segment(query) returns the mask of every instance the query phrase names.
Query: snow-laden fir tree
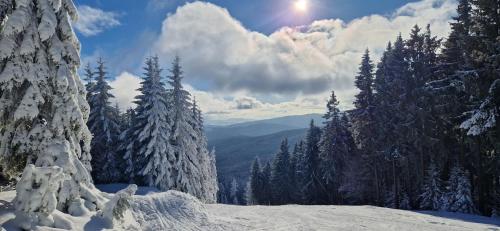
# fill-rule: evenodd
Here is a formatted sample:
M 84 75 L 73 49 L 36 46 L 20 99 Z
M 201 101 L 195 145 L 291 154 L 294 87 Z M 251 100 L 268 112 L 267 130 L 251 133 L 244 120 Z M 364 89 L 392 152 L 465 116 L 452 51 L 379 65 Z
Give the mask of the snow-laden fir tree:
M 299 170 L 300 172 L 299 163 L 300 165 L 302 158 L 303 160 L 303 153 L 304 145 L 303 141 L 299 141 L 301 142 L 295 144 L 293 151 L 290 156 L 290 165 L 289 163 L 290 168 L 289 172 L 290 184 L 290 192 L 289 190 L 290 198 L 290 202 L 293 203 L 299 203 L 301 198 L 301 193 L 299 189 L 300 179 Z
M 443 184 L 440 177 L 440 172 L 437 166 L 434 162 L 431 162 L 427 170 L 427 174 L 422 191 L 422 193 L 420 196 L 420 209 L 438 210 L 442 207 L 441 202 L 442 204 L 443 188 Z
M 356 95 L 355 105 L 356 109 L 351 112 L 354 123 L 353 123 L 355 134 L 356 142 L 358 146 L 364 153 L 367 156 L 373 155 L 375 151 L 375 139 L 376 137 L 374 129 L 375 117 L 374 119 L 375 102 L 375 98 L 373 90 L 374 79 L 373 72 L 374 66 L 370 58 L 369 50 L 366 50 L 363 56 L 355 82 L 356 87 L 360 90 L 360 93 Z
M 90 142 L 91 136 L 85 122 L 88 118 L 89 108 L 85 98 L 85 89 L 77 74 L 77 69 L 80 64 L 79 50 L 80 46 L 70 22 L 77 19 L 77 11 L 72 0 L 53 1 L 45 0 L 18 0 L 3 12 L 8 16 L 2 18 L 0 33 L 0 104 L 2 109 L 0 119 L 1 129 L 0 158 L 4 171 L 8 169 L 11 176 L 16 176 L 19 171 L 29 164 L 16 189 L 18 193 L 14 203 L 19 216 L 30 216 L 32 224 L 24 224 L 23 228 L 30 229 L 29 225 L 41 224 L 53 226 L 53 221 L 48 217 L 56 208 L 63 212 L 69 212 L 87 209 L 95 209 L 101 207 L 101 203 L 90 176 Z M 49 187 L 40 188 L 38 180 L 56 184 Z M 51 181 L 45 173 L 50 172 L 57 180 Z M 51 196 L 39 197 L 44 194 Z
M 126 172 L 130 179 L 135 179 L 138 183 L 150 186 L 154 186 L 162 190 L 168 190 L 174 188 L 175 184 L 175 173 L 176 169 L 174 152 L 169 143 L 170 126 L 165 96 L 166 90 L 160 76 L 161 72 L 159 66 L 157 57 L 151 57 L 146 60 L 144 69 L 145 71 L 144 78 L 139 89 L 141 94 L 135 97 L 137 106 L 132 127 L 126 131 L 126 135 L 122 136 L 125 150 L 125 158 L 128 166 Z
M 453 212 L 468 213 L 472 214 L 475 213 L 475 209 L 472 197 L 472 189 L 471 184 L 466 172 L 462 168 L 455 166 L 451 172 L 450 180 L 449 202 L 448 210 Z
M 240 204 L 240 201 L 238 195 L 239 185 L 236 179 L 234 178 L 232 178 L 230 185 L 229 196 L 229 200 L 231 204 L 238 205 Z
M 263 205 L 270 205 L 272 200 L 272 187 L 270 182 L 271 176 L 271 165 L 268 161 L 262 169 L 261 174 L 262 186 L 262 190 L 260 196 L 262 206 Z
M 117 147 L 118 149 L 120 131 L 119 116 L 119 111 L 110 104 L 110 99 L 115 97 L 110 92 L 111 88 L 105 79 L 107 74 L 104 63 L 101 59 L 99 59 L 96 74 L 96 79 L 95 83 L 89 82 L 90 86 L 87 90 L 89 94 L 90 115 L 87 124 L 93 136 L 91 145 L 92 165 L 92 175 L 95 182 L 100 183 L 109 183 L 119 181 L 121 175 L 119 167 L 122 158 L 118 156 Z
M 219 188 L 217 195 L 218 196 L 217 201 L 217 202 L 221 204 L 229 204 L 228 193 L 228 191 L 226 185 L 222 182 L 224 181 L 219 181 L 218 189 Z
M 258 157 L 256 157 L 252 163 L 251 167 L 250 176 L 248 183 L 246 192 L 247 194 L 247 204 L 250 205 L 256 205 L 261 204 L 262 200 L 261 201 L 262 187 L 262 177 L 261 172 L 260 161 Z
M 94 85 L 95 75 L 95 73 L 92 68 L 89 62 L 84 68 L 83 73 L 84 71 L 84 75 L 83 79 L 85 83 L 85 87 L 87 91 L 87 101 L 90 101 L 90 98 L 92 94 L 92 90 Z
M 209 152 L 207 146 L 207 139 L 204 132 L 203 119 L 201 110 L 199 108 L 195 99 L 193 99 L 191 114 L 191 123 L 193 128 L 194 134 L 192 134 L 195 141 L 197 154 L 196 155 L 200 160 L 200 164 L 199 168 L 203 174 L 201 180 L 202 195 L 204 195 L 204 201 L 208 203 L 216 203 L 216 196 L 218 189 L 216 166 L 215 149 Z
M 285 204 L 290 202 L 290 193 L 291 189 L 290 184 L 290 170 L 289 161 L 290 157 L 289 152 L 288 140 L 284 139 L 281 143 L 280 148 L 278 152 L 275 156 L 272 163 L 271 176 L 270 182 L 272 191 L 272 204 L 276 205 L 280 205 Z
M 333 91 L 327 105 L 327 113 L 323 116 L 325 119 L 325 123 L 319 144 L 320 153 L 319 157 L 321 160 L 320 169 L 319 171 L 322 183 L 321 192 L 321 202 L 329 204 L 341 202 L 341 196 L 339 193 L 339 188 L 343 181 L 348 161 L 350 155 L 354 155 L 355 151 L 354 141 L 352 135 L 348 129 L 348 122 L 346 116 L 342 115 L 338 106 L 339 103 Z
M 170 139 L 174 158 L 173 163 L 175 167 L 173 174 L 174 178 L 172 188 L 195 196 L 205 202 L 212 203 L 216 201 L 217 183 L 215 168 L 215 159 L 211 156 L 206 147 L 206 139 L 202 131 L 202 125 L 201 114 L 197 108 L 192 105 L 190 93 L 184 89 L 182 85 L 183 73 L 181 69 L 179 57 L 175 57 L 170 70 L 169 83 L 171 87 L 167 96 L 167 100 L 170 105 L 170 116 L 171 120 Z
M 319 146 L 319 142 L 321 138 L 321 129 L 314 125 L 313 119 L 310 123 L 310 126 L 306 136 L 305 141 L 304 157 L 301 164 L 301 182 L 300 186 L 302 197 L 302 202 L 305 204 L 319 204 L 319 193 L 321 189 L 322 185 L 320 169 Z

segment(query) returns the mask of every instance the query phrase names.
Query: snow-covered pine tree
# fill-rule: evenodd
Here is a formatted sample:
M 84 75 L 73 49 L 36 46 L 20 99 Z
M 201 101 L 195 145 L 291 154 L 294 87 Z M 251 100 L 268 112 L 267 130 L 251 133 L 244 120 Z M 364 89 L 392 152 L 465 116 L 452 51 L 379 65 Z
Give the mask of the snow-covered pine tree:
M 144 69 L 145 71 L 144 78 L 139 89 L 141 94 L 135 97 L 137 106 L 132 126 L 123 137 L 122 141 L 125 146 L 125 153 L 124 157 L 127 161 L 127 173 L 129 179 L 133 179 L 141 184 L 158 187 L 161 190 L 168 190 L 174 188 L 174 173 L 176 166 L 172 164 L 175 160 L 174 152 L 169 144 L 170 127 L 165 96 L 166 90 L 161 79 L 161 70 L 159 66 L 157 57 L 151 57 L 146 60 Z
M 280 205 L 290 203 L 290 189 L 291 191 L 290 182 L 290 170 L 289 161 L 290 157 L 289 152 L 288 140 L 284 139 L 281 143 L 280 148 L 278 152 L 275 156 L 272 163 L 271 173 L 271 177 L 270 181 L 272 189 L 272 204 L 276 205 Z
M 228 191 L 227 187 L 224 180 L 219 180 L 218 189 L 219 189 L 217 193 L 217 202 L 221 204 L 229 204 Z
M 262 190 L 262 181 L 261 172 L 260 161 L 258 157 L 256 157 L 252 163 L 251 167 L 249 180 L 247 186 L 246 194 L 247 198 L 247 204 L 250 205 L 257 205 L 261 203 L 260 196 L 261 198 Z
M 339 188 L 343 181 L 347 163 L 349 156 L 355 154 L 355 149 L 354 142 L 352 135 L 348 129 L 347 124 L 348 122 L 346 117 L 341 115 L 340 109 L 338 107 L 339 103 L 333 91 L 327 105 L 327 113 L 323 116 L 325 119 L 325 123 L 319 144 L 320 153 L 319 156 L 320 160 L 319 171 L 322 183 L 321 192 L 321 201 L 328 204 L 339 203 L 341 202 L 341 196 L 339 193 Z M 344 123 L 342 119 L 346 120 Z
M 119 120 L 119 112 L 111 106 L 110 99 L 115 97 L 109 91 L 112 89 L 106 81 L 106 69 L 103 61 L 100 58 L 97 62 L 96 83 L 87 83 L 92 85 L 89 97 L 90 115 L 87 125 L 93 135 L 93 139 L 91 143 L 92 167 L 92 176 L 96 183 L 110 183 L 119 181 L 121 177 L 121 173 L 119 169 L 119 157 L 117 152 L 117 148 L 119 144 L 120 127 Z
M 271 169 L 272 169 L 271 165 L 268 161 L 262 170 L 261 174 L 262 182 L 261 204 L 266 205 L 270 205 L 272 200 L 272 186 L 270 181 L 271 177 Z
M 192 126 L 194 132 L 193 136 L 195 141 L 197 154 L 196 155 L 200 160 L 200 164 L 199 168 L 202 172 L 201 187 L 203 191 L 202 194 L 206 203 L 216 203 L 216 197 L 218 189 L 216 166 L 215 149 L 209 152 L 207 146 L 207 139 L 204 132 L 203 119 L 202 113 L 197 104 L 196 100 L 194 98 L 193 100 L 191 112 L 191 118 L 190 122 Z
M 94 75 L 95 73 L 90 65 L 90 63 L 86 63 L 88 64 L 84 67 L 83 73 L 84 71 L 84 76 L 83 80 L 85 81 L 85 87 L 87 91 L 87 101 L 90 101 L 90 98 L 93 93 L 93 89 L 95 77 Z
M 290 156 L 289 170 L 290 188 L 289 192 L 290 196 L 290 202 L 293 203 L 298 203 L 300 200 L 300 191 L 298 190 L 299 184 L 298 164 L 303 155 L 301 154 L 303 153 L 301 149 L 304 146 L 300 146 L 299 143 L 296 143 L 292 152 Z
M 374 145 L 376 136 L 374 129 L 375 117 L 374 118 L 375 98 L 373 90 L 373 85 L 374 79 L 373 72 L 374 66 L 370 58 L 370 56 L 368 48 L 363 56 L 355 82 L 356 87 L 360 90 L 360 93 L 356 95 L 355 106 L 357 108 L 350 113 L 353 119 L 354 135 L 357 146 L 361 149 L 365 156 L 374 155 L 375 149 Z
M 182 84 L 183 74 L 180 64 L 180 59 L 177 55 L 173 62 L 170 70 L 169 83 L 171 87 L 167 96 L 168 101 L 171 105 L 170 111 L 171 121 L 171 127 L 170 142 L 173 148 L 175 159 L 174 163 L 176 167 L 175 178 L 175 189 L 188 193 L 197 197 L 205 202 L 212 203 L 216 201 L 217 183 L 217 178 L 215 170 L 215 159 L 211 157 L 206 147 L 206 139 L 203 134 L 202 129 L 202 125 L 201 114 L 198 109 L 193 110 L 190 93 L 183 88 Z M 197 115 L 192 115 L 194 110 Z
M 319 142 L 321 138 L 321 129 L 314 125 L 314 121 L 312 120 L 308 131 L 306 136 L 305 143 L 304 157 L 302 169 L 302 178 L 301 189 L 302 193 L 303 203 L 308 204 L 319 204 L 319 193 L 322 186 L 321 175 L 319 165 L 320 165 L 319 152 Z
M 85 98 L 85 89 L 77 74 L 77 69 L 80 64 L 79 50 L 80 46 L 70 22 L 77 19 L 77 11 L 72 0 L 53 1 L 43 0 L 18 0 L 4 11 L 6 16 L 2 18 L 0 33 L 0 101 L 2 106 L 0 124 L 2 125 L 0 159 L 4 171 L 9 170 L 11 176 L 17 176 L 19 171 L 25 167 L 26 163 L 33 164 L 26 168 L 25 174 L 16 188 L 18 195 L 14 201 L 19 215 L 23 214 L 31 217 L 34 225 L 39 222 L 53 227 L 53 221 L 48 220 L 42 221 L 56 209 L 68 213 L 80 209 L 95 209 L 101 207 L 101 203 L 90 176 L 90 142 L 91 136 L 85 123 L 88 118 L 89 108 Z M 49 169 L 54 175 L 61 174 L 59 183 L 40 193 L 53 193 L 49 201 L 40 201 L 35 182 L 28 179 L 41 172 L 39 179 L 45 177 L 43 172 Z M 31 206 L 24 206 L 29 202 Z
M 239 196 L 238 198 L 239 185 L 236 179 L 234 178 L 232 178 L 230 186 L 229 196 L 230 194 L 229 199 L 230 203 L 235 205 L 239 205 L 240 203 Z
M 472 187 L 469 179 L 466 172 L 462 168 L 455 166 L 450 177 L 450 190 L 449 194 L 450 202 L 448 210 L 453 212 L 468 213 L 472 214 L 476 212 L 474 205 L 472 197 Z
M 434 162 L 431 162 L 427 170 L 427 174 L 422 191 L 423 192 L 420 196 L 420 208 L 423 209 L 438 210 L 443 206 L 441 205 L 443 192 L 442 189 L 443 185 L 440 176 L 440 172 L 437 166 Z

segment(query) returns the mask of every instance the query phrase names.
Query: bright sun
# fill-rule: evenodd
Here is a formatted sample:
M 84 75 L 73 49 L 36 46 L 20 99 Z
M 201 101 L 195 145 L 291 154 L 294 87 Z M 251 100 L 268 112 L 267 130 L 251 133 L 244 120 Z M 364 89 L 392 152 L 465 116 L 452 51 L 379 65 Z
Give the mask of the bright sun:
M 294 3 L 294 9 L 299 12 L 306 12 L 308 8 L 308 4 L 307 0 L 296 0 Z

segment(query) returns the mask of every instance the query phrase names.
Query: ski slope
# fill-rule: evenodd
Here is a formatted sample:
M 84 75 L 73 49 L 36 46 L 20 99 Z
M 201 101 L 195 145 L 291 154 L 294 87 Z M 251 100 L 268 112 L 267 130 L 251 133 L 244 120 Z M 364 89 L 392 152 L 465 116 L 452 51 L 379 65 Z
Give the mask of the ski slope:
M 269 207 L 267 206 L 242 206 L 220 205 L 206 205 L 207 211 L 211 222 L 227 227 L 232 227 L 228 230 L 262 230 L 285 231 L 294 230 L 298 231 L 315 230 L 373 230 L 387 231 L 392 230 L 398 231 L 405 230 L 432 231 L 485 230 L 500 230 L 500 220 L 477 216 L 449 213 L 435 213 L 432 215 L 418 212 L 414 212 L 367 206 L 305 206 L 293 205 Z
M 206 205 L 189 195 L 175 191 L 171 191 L 160 193 L 144 188 L 139 191 L 141 195 L 135 195 L 131 207 L 131 215 L 126 217 L 126 223 L 120 227 L 115 227 L 111 230 L 165 230 L 188 231 L 230 231 L 259 230 L 286 231 L 329 230 L 362 230 L 387 231 L 391 230 L 448 231 L 474 231 L 478 230 L 493 231 L 500 231 L 500 220 L 496 219 L 472 215 L 438 212 L 414 212 L 367 206 L 302 206 L 298 205 L 276 206 L 237 206 L 216 204 L 212 205 Z M 12 220 L 15 216 L 12 202 L 15 192 L 0 192 L 0 225 L 7 230 L 16 230 L 12 224 Z M 80 217 L 66 217 L 72 222 L 75 230 L 105 230 L 102 222 L 93 212 Z M 47 227 L 41 227 L 37 230 L 55 230 Z M 116 187 L 107 187 L 111 190 Z M 65 215 L 59 212 L 59 216 Z

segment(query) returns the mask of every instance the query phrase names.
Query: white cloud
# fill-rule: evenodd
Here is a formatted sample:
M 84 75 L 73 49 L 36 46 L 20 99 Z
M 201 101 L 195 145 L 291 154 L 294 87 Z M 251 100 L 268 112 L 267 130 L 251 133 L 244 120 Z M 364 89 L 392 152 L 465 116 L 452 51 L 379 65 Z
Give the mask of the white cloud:
M 110 92 L 116 97 L 113 99 L 114 103 L 118 103 L 119 107 L 122 109 L 134 108 L 136 106 L 133 102 L 135 96 L 139 94 L 137 90 L 140 86 L 141 79 L 133 74 L 126 72 L 124 72 L 119 75 L 114 80 L 110 82 L 110 86 L 114 89 Z
M 372 52 L 372 58 L 376 62 L 385 48 L 388 41 L 393 40 L 401 32 L 405 37 L 416 23 L 423 27 L 430 23 L 434 35 L 445 37 L 449 31 L 449 21 L 455 13 L 456 4 L 455 0 L 423 0 L 402 6 L 390 16 L 372 15 L 345 22 L 338 19 L 319 20 L 299 28 L 283 28 L 269 35 L 248 30 L 225 9 L 209 3 L 199 2 L 190 3 L 178 8 L 176 12 L 168 16 L 163 23 L 162 32 L 155 44 L 151 47 L 151 52 L 160 56 L 166 69 L 175 54 L 180 54 L 185 73 L 186 87 L 195 95 L 208 120 L 222 120 L 232 118 L 255 119 L 294 114 L 322 113 L 331 90 L 335 90 L 343 109 L 350 108 L 357 90 L 354 86 L 354 78 L 363 52 L 368 47 Z M 204 91 L 195 88 L 209 89 Z
M 445 36 L 449 30 L 448 23 L 455 11 L 456 3 L 452 0 L 425 0 L 408 4 L 399 9 L 390 17 L 375 15 L 359 18 L 347 23 L 338 19 L 316 21 L 309 25 L 298 28 L 283 28 L 268 36 L 260 33 L 248 30 L 225 9 L 209 3 L 199 2 L 189 3 L 179 8 L 163 22 L 162 32 L 152 51 L 159 54 L 167 65 L 175 54 L 180 54 L 187 79 L 190 83 L 209 83 L 212 92 L 224 92 L 230 95 L 241 91 L 260 99 L 275 95 L 288 99 L 299 96 L 326 94 L 332 89 L 345 96 L 342 100 L 345 105 L 350 105 L 355 91 L 353 81 L 363 51 L 367 48 L 371 49 L 375 59 L 379 57 L 389 40 L 393 40 L 400 31 L 405 36 L 416 23 L 423 27 L 430 22 L 434 35 Z
M 82 6 L 78 6 L 79 18 L 75 25 L 76 30 L 78 30 L 82 35 L 87 36 L 93 36 L 98 34 L 102 32 L 107 29 L 120 25 L 118 18 L 118 14 L 114 12 L 107 12 L 97 8 L 93 8 L 89 6 L 85 5 L 80 5 Z

